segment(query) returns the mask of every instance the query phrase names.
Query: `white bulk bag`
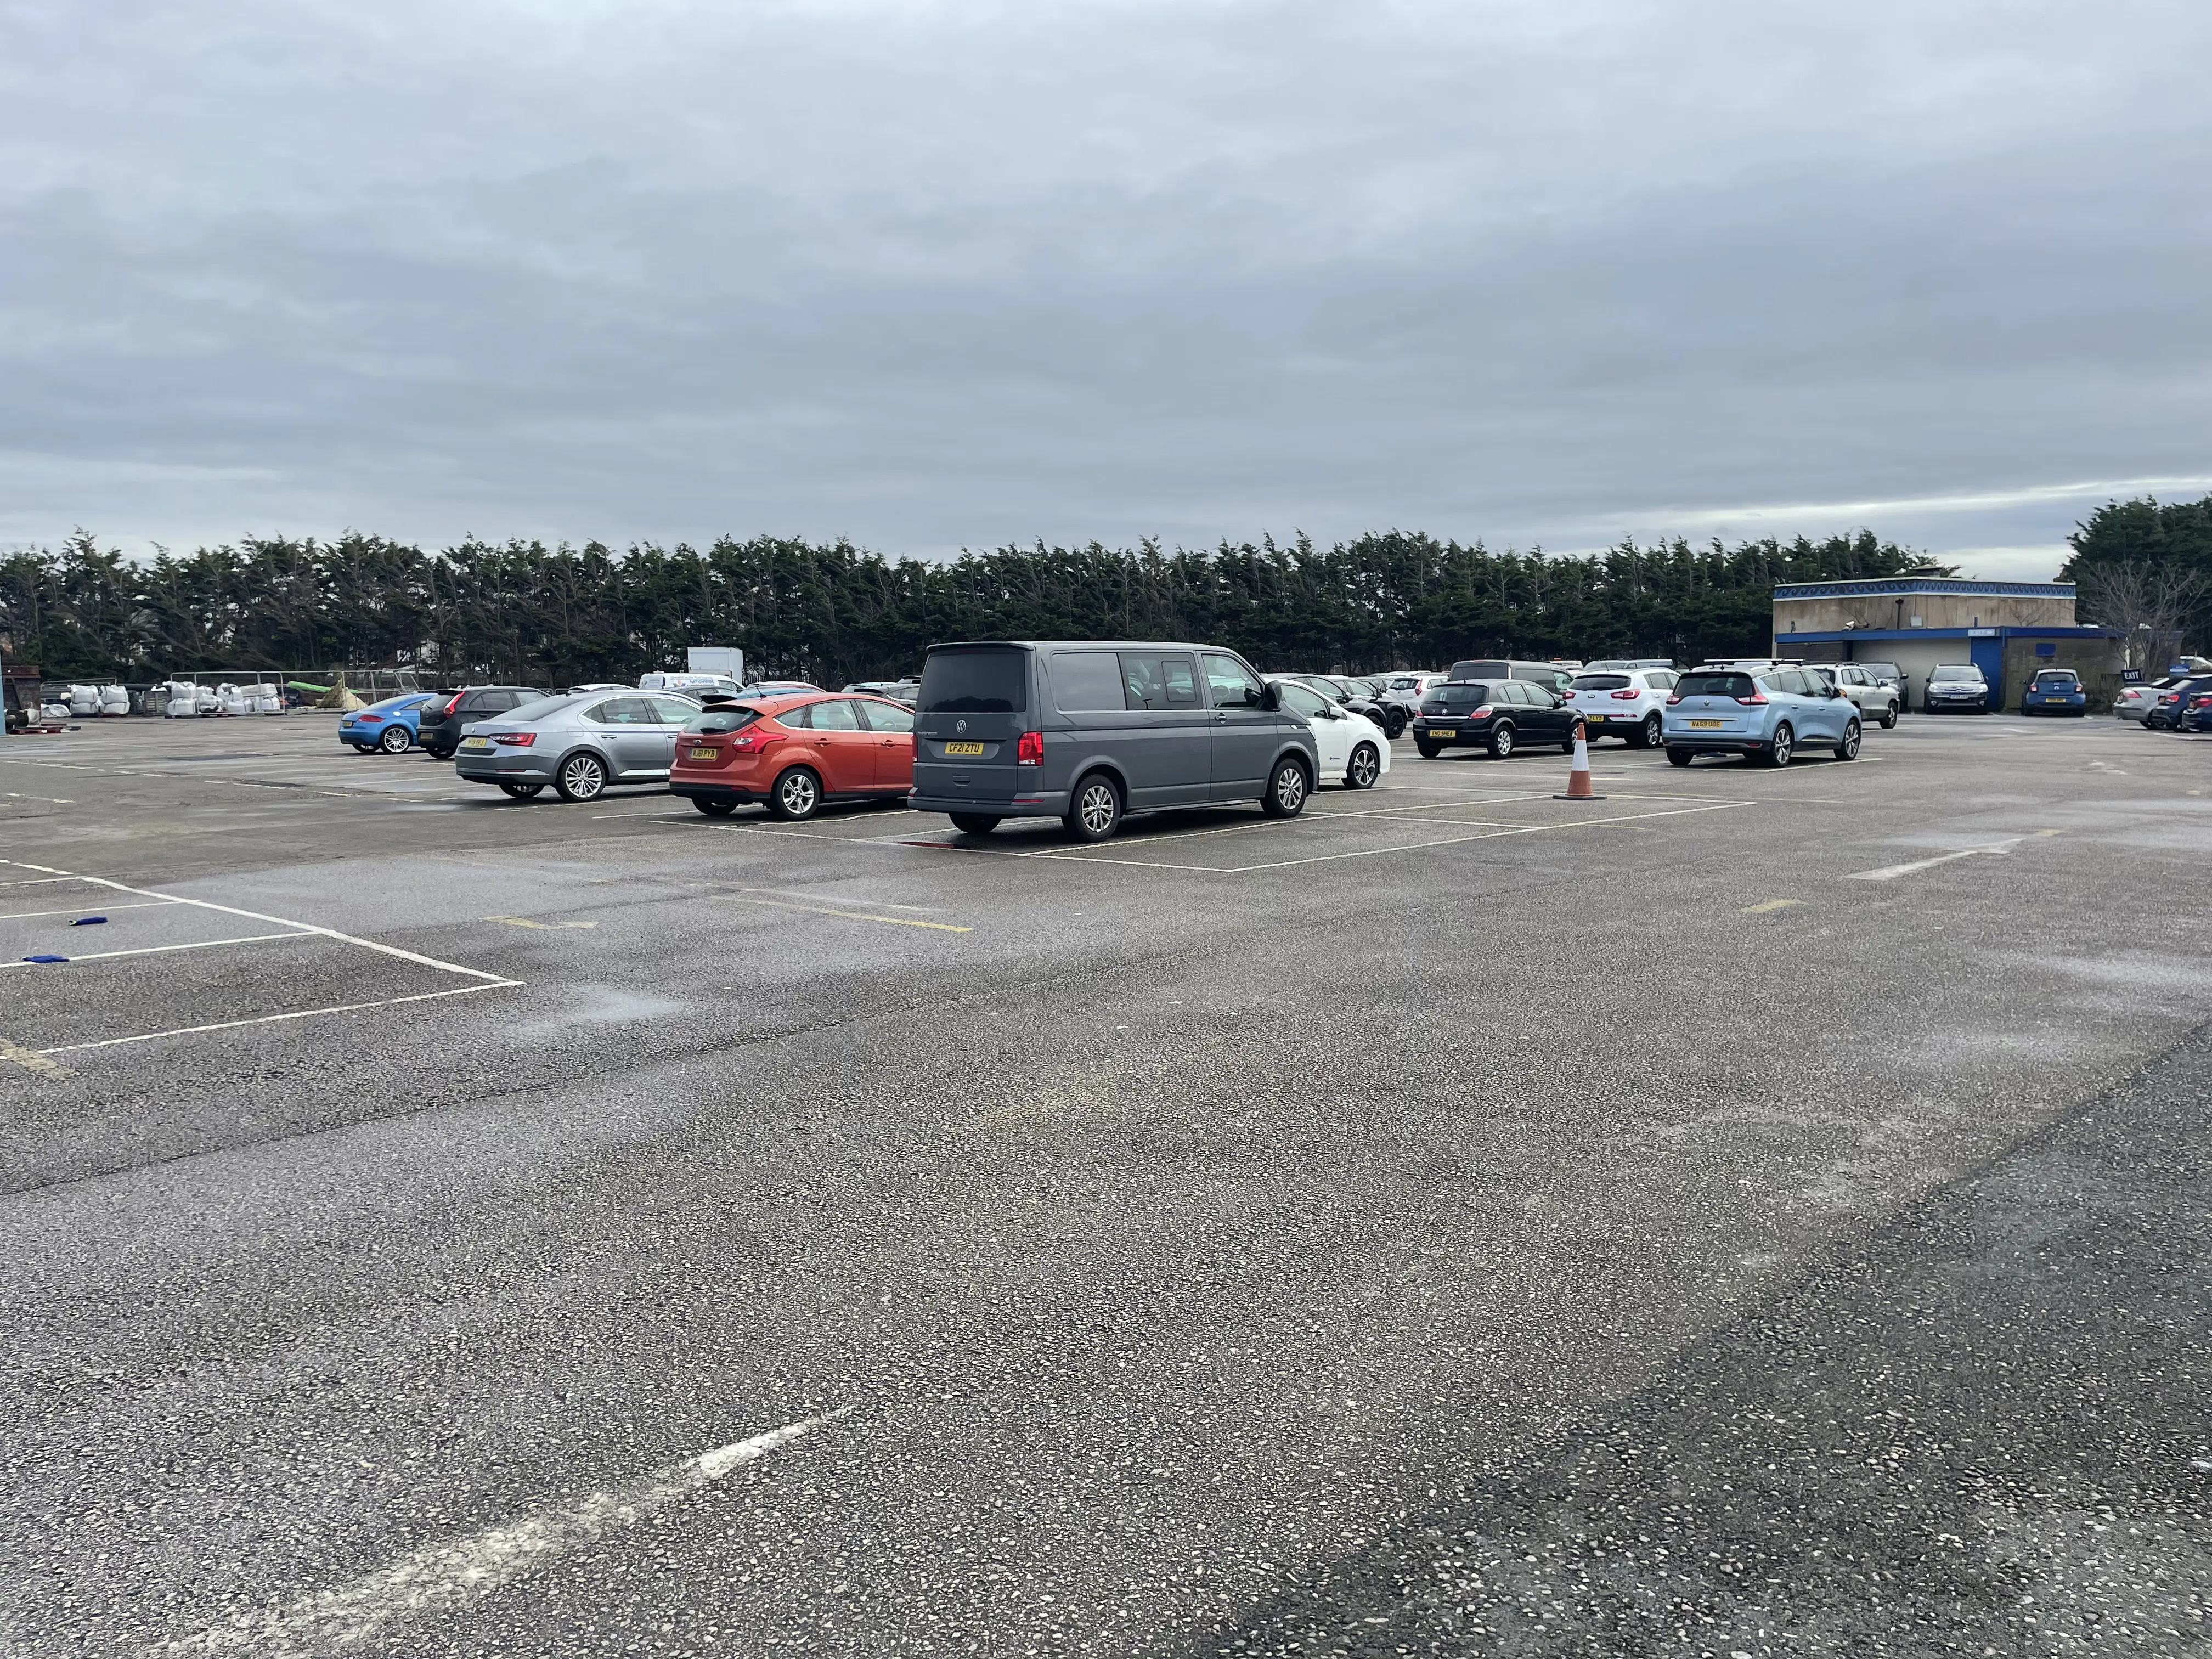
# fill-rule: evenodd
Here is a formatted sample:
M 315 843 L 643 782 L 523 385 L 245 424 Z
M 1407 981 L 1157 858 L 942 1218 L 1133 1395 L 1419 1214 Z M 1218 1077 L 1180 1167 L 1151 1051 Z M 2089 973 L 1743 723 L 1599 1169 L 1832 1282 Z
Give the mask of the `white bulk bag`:
M 77 716 L 97 715 L 100 708 L 100 693 L 96 686 L 71 684 L 67 690 L 67 704 L 70 714 Z
M 130 696 L 126 688 L 119 684 L 104 684 L 100 689 L 100 713 L 105 716 L 125 716 L 130 714 Z

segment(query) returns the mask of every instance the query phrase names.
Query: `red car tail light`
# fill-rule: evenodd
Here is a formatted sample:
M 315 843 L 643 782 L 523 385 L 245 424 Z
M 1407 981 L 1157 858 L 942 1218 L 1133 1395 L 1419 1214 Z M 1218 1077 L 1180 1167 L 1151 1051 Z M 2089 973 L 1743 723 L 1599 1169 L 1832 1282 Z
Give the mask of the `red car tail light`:
M 1017 752 L 1018 765 L 1037 765 L 1042 763 L 1044 745 L 1042 734 L 1039 730 L 1022 732 L 1018 739 Z
M 1613 700 L 1635 700 L 1642 694 L 1639 690 L 1632 688 L 1616 690 L 1610 694 Z
M 497 745 L 526 748 L 534 745 L 535 732 L 501 732 L 490 734 L 490 741 Z

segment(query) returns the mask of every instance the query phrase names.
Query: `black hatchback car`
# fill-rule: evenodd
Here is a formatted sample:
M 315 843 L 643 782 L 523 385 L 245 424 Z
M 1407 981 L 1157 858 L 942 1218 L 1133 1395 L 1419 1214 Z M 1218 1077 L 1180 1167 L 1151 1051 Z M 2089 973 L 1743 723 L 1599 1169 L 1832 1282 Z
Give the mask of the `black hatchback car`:
M 1453 682 L 1436 686 L 1424 701 L 1411 728 L 1419 754 L 1432 759 L 1451 746 L 1486 747 L 1493 757 L 1506 758 L 1520 745 L 1556 744 L 1565 751 L 1571 751 L 1576 716 L 1571 707 L 1543 686 L 1522 679 L 1500 679 L 1484 682 Z
M 417 719 L 417 741 L 426 752 L 438 760 L 450 759 L 456 751 L 465 724 L 501 714 L 547 695 L 544 691 L 524 686 L 467 686 L 422 706 Z

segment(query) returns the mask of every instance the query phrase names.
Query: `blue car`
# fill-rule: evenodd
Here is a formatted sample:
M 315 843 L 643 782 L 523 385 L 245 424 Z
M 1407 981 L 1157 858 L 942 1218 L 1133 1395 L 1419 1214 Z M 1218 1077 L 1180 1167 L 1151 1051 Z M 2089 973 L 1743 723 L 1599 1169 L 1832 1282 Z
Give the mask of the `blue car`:
M 1808 745 L 1831 745 L 1838 760 L 1851 760 L 1860 752 L 1863 732 L 1857 708 L 1842 691 L 1813 671 L 1779 665 L 1753 669 L 1714 664 L 1682 674 L 1662 711 L 1662 738 L 1670 763 L 1685 767 L 1700 753 L 1741 753 L 1771 766 L 1786 766 L 1799 750 Z
M 2087 716 L 2087 697 L 2076 673 L 2071 670 L 2047 669 L 2038 672 L 2022 697 L 2021 714 Z
M 417 741 L 417 719 L 421 707 L 433 699 L 434 693 L 412 693 L 387 699 L 343 715 L 338 729 L 339 739 L 365 754 L 380 750 L 390 754 L 404 753 Z
M 2212 691 L 2212 677 L 2199 676 L 2181 680 L 2155 693 L 2142 720 L 2145 730 L 2191 730 L 2184 722 L 2185 716 L 2200 716 L 2201 709 L 2196 700 Z
M 2200 681 L 2194 684 L 2193 689 L 2187 690 L 2174 710 L 2173 725 L 2175 731 L 2182 732 L 2212 732 L 2212 681 Z

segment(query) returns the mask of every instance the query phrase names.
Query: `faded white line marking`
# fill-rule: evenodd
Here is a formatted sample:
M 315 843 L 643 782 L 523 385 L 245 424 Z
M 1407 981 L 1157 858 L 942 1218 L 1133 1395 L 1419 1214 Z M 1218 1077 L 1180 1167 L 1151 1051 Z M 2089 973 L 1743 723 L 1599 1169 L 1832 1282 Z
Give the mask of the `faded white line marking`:
M 52 1054 L 150 1042 L 176 1036 L 212 1032 L 263 1024 L 279 1023 L 477 994 L 504 988 L 520 988 L 521 981 L 507 981 L 497 983 L 475 984 L 441 991 L 235 1019 L 120 1037 L 61 1045 L 39 1052 Z
M 899 918 L 798 903 L 757 896 L 761 890 L 745 890 L 742 892 L 714 891 L 712 896 L 731 901 L 842 919 L 857 920 L 933 930 L 963 933 L 974 931 L 973 927 L 910 918 Z
M 1891 880 L 1966 858 L 1981 854 L 2006 854 L 2018 843 L 2016 840 L 2000 845 L 1959 850 L 1922 860 L 1865 872 L 1853 872 L 1844 878 L 1874 881 Z
M 566 1508 L 540 1511 L 447 1545 L 427 1547 L 345 1588 L 301 1597 L 283 1607 L 241 1616 L 227 1626 L 144 1650 L 150 1656 L 248 1651 L 273 1659 L 302 1659 L 357 1646 L 397 1620 L 417 1613 L 453 1612 L 600 1537 L 611 1529 L 636 1522 L 852 1412 L 849 1406 L 712 1450 L 661 1471 L 629 1487 L 596 1493 Z
M 543 931 L 553 931 L 595 928 L 598 924 L 594 921 L 570 921 L 546 923 L 523 917 L 509 915 L 493 915 L 483 918 L 486 921 L 500 923 L 526 929 Z
M 65 1078 L 75 1074 L 70 1069 L 50 1059 L 40 1052 L 23 1048 L 0 1036 L 0 1059 L 13 1062 L 35 1073 L 53 1079 Z
M 1801 901 L 1784 898 L 1764 901 L 1741 908 L 1739 914 L 1752 915 L 1765 914 L 1801 904 Z

